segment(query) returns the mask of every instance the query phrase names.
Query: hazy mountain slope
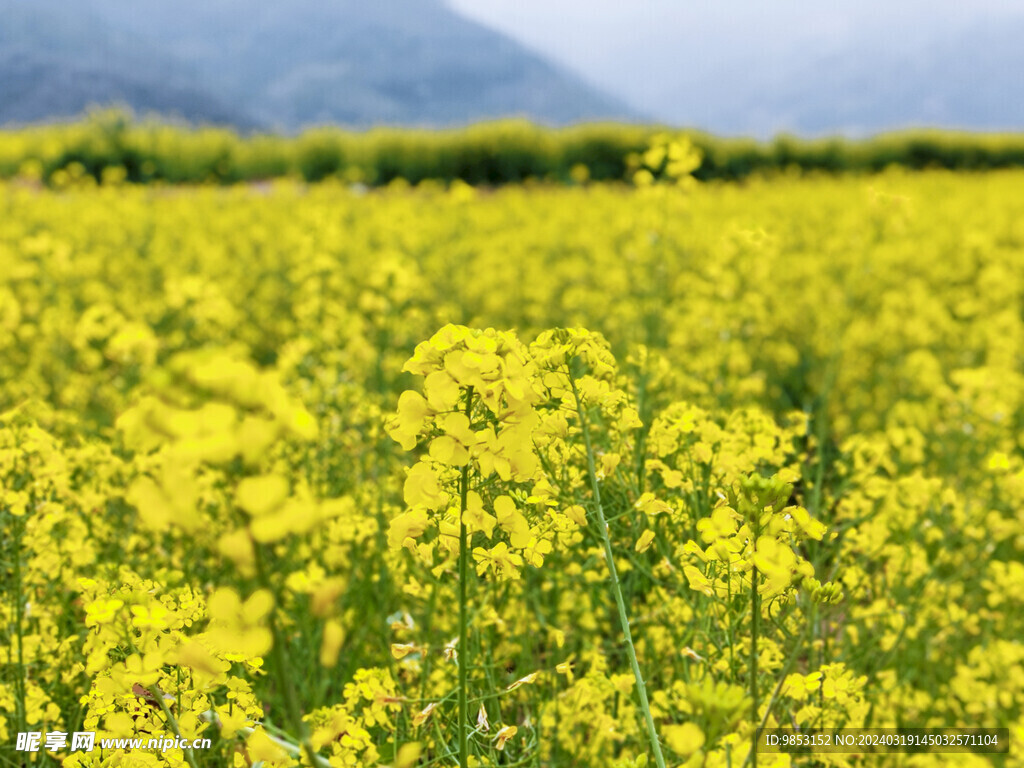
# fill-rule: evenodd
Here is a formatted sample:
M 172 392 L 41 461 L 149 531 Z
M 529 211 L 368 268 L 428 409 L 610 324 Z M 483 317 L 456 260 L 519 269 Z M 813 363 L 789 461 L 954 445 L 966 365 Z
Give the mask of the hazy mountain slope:
M 78 114 L 89 104 L 124 103 L 141 112 L 157 111 L 197 121 L 295 129 L 316 123 L 446 125 L 514 114 L 553 124 L 587 119 L 644 117 L 726 133 L 865 133 L 907 126 L 936 125 L 981 129 L 1024 129 L 1024 10 L 987 11 L 968 26 L 954 18 L 929 13 L 924 0 L 894 5 L 887 13 L 850 14 L 793 0 L 759 10 L 726 3 L 703 24 L 672 25 L 676 5 L 660 0 L 664 20 L 640 36 L 628 24 L 641 10 L 621 7 L 605 39 L 598 35 L 601 19 L 592 13 L 583 31 L 525 38 L 556 56 L 585 39 L 591 81 L 604 83 L 639 106 L 632 110 L 507 36 L 457 14 L 442 0 L 27 0 L 0 0 L 0 123 L 35 121 Z M 532 6 L 524 0 L 503 0 L 505 6 Z M 771 26 L 772 13 L 785 18 Z
M 101 19 L 77 6 L 50 0 L 0 0 L 0 124 L 34 122 L 78 115 L 91 105 L 126 104 L 140 113 L 155 112 L 200 123 L 230 123 L 246 127 L 255 124 L 245 110 L 230 106 L 226 101 L 204 88 L 196 72 L 174 56 L 168 55 L 133 37 L 116 33 Z
M 82 0 L 95 14 L 124 35 L 148 41 L 194 68 L 204 86 L 241 105 L 263 123 L 287 129 L 328 121 L 361 126 L 382 122 L 443 125 L 514 114 L 554 123 L 600 118 L 630 118 L 631 111 L 506 37 L 462 17 L 435 0 L 292 0 L 286 4 L 271 0 L 148 0 L 144 4 L 126 0 Z
M 910 127 L 937 126 L 982 130 L 1024 130 L 1024 28 L 1024 16 L 1010 14 L 982 19 L 968 26 L 909 30 L 895 29 L 884 35 L 875 30 L 854 31 L 840 44 L 779 49 L 769 58 L 738 53 L 728 64 L 666 78 L 657 99 L 664 106 L 655 113 L 675 123 L 702 127 L 713 131 L 767 136 L 783 130 L 803 134 L 848 133 L 857 135 Z
M 1019 0 L 973 0 L 969 4 L 947 0 L 864 0 L 848 3 L 777 0 L 755 3 L 744 0 L 649 0 L 637 4 L 604 0 L 446 0 L 461 12 L 502 30 L 578 72 L 658 120 L 725 133 L 751 133 L 764 137 L 782 129 L 813 133 L 847 130 L 870 131 L 913 125 L 936 125 L 1023 130 L 1024 4 Z
M 795 54 L 782 59 L 772 71 L 737 68 L 717 74 L 719 82 L 730 83 L 719 98 L 703 105 L 703 122 L 723 130 L 756 132 L 786 130 L 811 134 L 838 132 L 861 134 L 897 128 L 934 125 L 972 129 L 1024 130 L 1024 18 L 1007 18 L 980 22 L 957 31 L 948 31 L 910 45 L 861 38 L 841 48 L 805 59 Z

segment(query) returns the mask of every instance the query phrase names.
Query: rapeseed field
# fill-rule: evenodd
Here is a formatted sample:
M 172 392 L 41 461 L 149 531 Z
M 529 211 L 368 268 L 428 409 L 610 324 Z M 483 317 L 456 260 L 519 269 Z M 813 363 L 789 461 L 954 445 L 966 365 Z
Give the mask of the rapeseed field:
M 0 766 L 588 766 L 1024 765 L 1024 253 L 1024 171 L 964 174 L 891 170 L 872 176 L 777 175 L 734 183 L 665 183 L 641 170 L 633 183 L 524 184 L 483 190 L 458 182 L 364 188 L 331 181 L 181 187 L 102 184 L 68 173 L 50 189 L 15 179 L 0 187 Z M 810 729 L 889 727 L 1010 729 L 1003 754 L 785 753 L 751 750 L 759 727 Z M 688 180 L 691 156 L 669 146 L 644 161 Z M 147 749 L 101 741 L 137 737 L 173 746 Z M 93 732 L 92 750 L 73 737 Z

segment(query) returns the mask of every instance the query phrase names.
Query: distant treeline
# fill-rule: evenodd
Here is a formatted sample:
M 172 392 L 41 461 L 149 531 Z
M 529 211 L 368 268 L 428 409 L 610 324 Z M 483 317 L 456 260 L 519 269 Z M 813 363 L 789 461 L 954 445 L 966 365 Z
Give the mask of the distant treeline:
M 0 178 L 27 177 L 58 185 L 71 178 L 89 176 L 99 181 L 190 183 L 231 183 L 291 176 L 313 182 L 332 177 L 377 186 L 400 178 L 415 183 L 428 179 L 490 185 L 520 182 L 530 179 L 566 182 L 627 179 L 653 136 L 667 131 L 658 127 L 611 124 L 596 124 L 554 129 L 519 121 L 492 122 L 450 130 L 380 129 L 356 132 L 335 128 L 313 129 L 298 136 L 242 135 L 224 128 L 184 128 L 147 121 L 135 122 L 118 113 L 99 113 L 82 122 L 0 131 Z M 864 140 L 779 138 L 766 142 L 686 132 L 704 158 L 695 174 L 700 180 L 742 178 L 754 173 L 790 170 L 828 172 L 874 172 L 894 165 L 914 169 L 980 170 L 1024 166 L 1024 134 L 983 134 L 940 131 L 918 131 L 887 134 Z

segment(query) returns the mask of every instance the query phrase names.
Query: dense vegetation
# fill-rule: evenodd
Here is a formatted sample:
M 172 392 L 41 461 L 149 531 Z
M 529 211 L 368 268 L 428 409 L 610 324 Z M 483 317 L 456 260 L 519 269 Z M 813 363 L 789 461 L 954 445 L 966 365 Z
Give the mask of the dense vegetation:
M 551 129 L 513 120 L 444 131 L 383 129 L 355 132 L 324 128 L 297 136 L 245 135 L 219 128 L 193 130 L 146 122 L 134 123 L 118 113 L 99 113 L 87 122 L 0 132 L 0 177 L 25 176 L 60 185 L 69 175 L 136 182 L 231 183 L 289 176 L 315 182 L 329 177 L 379 186 L 400 178 L 415 183 L 428 179 L 490 185 L 536 180 L 567 182 L 623 180 L 636 168 L 636 157 L 661 130 L 643 126 L 600 124 Z M 688 134 L 704 157 L 694 176 L 701 180 L 740 179 L 756 173 L 817 172 L 877 172 L 892 166 L 976 171 L 1024 166 L 1024 135 L 929 131 L 890 134 L 860 141 L 840 139 L 803 140 L 784 136 L 770 142 L 720 138 L 698 133 Z
M 185 188 L 91 184 L 68 174 L 57 191 L 17 182 L 0 187 L 0 765 L 181 765 L 604 766 L 695 766 L 790 765 L 788 755 L 747 756 L 755 726 L 1003 726 L 1024 738 L 1024 314 L 1024 171 L 971 175 L 893 170 L 873 177 L 753 178 L 746 183 L 551 186 L 387 188 L 364 193 L 339 183 Z M 211 750 L 14 752 L 16 733 L 97 730 L 101 737 L 171 733 L 212 738 Z M 984 755 L 888 755 L 886 766 L 991 765 Z M 144 137 L 250 146 L 228 135 L 127 129 L 124 142 Z M 695 155 L 671 144 L 644 152 L 650 166 L 674 165 L 683 179 Z M 827 765 L 877 765 L 879 757 L 819 755 Z M 991 759 L 1021 767 L 1020 751 Z M 48 136 L 98 136 L 75 127 Z

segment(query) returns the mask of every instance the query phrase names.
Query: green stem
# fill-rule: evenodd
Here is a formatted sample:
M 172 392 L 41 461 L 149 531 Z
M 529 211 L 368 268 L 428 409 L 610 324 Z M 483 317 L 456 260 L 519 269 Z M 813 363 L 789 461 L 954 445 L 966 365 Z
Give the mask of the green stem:
M 810 623 L 808 622 L 805 630 L 805 634 L 799 637 L 783 667 L 757 727 L 758 731 L 764 728 L 786 679 L 801 650 L 805 647 L 806 641 L 813 637 L 813 631 Z M 743 768 L 747 767 L 752 760 L 756 761 L 756 747 L 749 752 L 743 764 Z M 755 740 L 758 734 L 755 730 Z
M 625 645 L 636 683 L 641 707 L 646 724 L 651 745 L 658 768 L 665 768 L 666 764 L 661 748 L 646 691 L 646 686 L 639 665 L 631 633 L 629 620 L 621 585 L 617 571 L 607 523 L 605 518 L 588 424 L 574 377 L 570 373 L 569 378 L 584 439 L 587 457 L 590 482 L 595 504 L 599 532 L 603 542 L 606 560 L 609 570 L 613 593 L 617 607 Z
M 21 566 L 23 534 L 23 522 L 21 518 L 11 513 L 11 525 L 14 530 L 14 578 L 15 582 L 14 597 L 15 630 L 17 643 L 16 654 L 15 700 L 17 720 L 20 731 L 26 731 L 28 724 L 27 718 L 24 653 L 23 649 L 24 641 L 24 620 L 25 598 L 23 591 L 23 578 Z
M 168 725 L 173 733 L 179 741 L 184 741 L 178 722 L 166 703 L 164 691 L 156 684 L 150 686 L 152 695 L 160 707 Z M 198 768 L 192 749 L 181 749 L 191 768 Z M 142 655 L 136 646 L 133 638 L 129 635 L 128 640 L 128 644 L 134 654 Z
M 752 703 L 752 711 L 751 722 L 755 727 L 753 735 L 750 755 L 752 768 L 757 768 L 757 728 L 759 708 L 758 703 L 758 688 L 757 684 L 758 666 L 758 639 L 760 606 L 757 591 L 758 568 L 752 564 L 751 579 L 751 608 L 752 612 L 750 662 L 750 679 L 749 684 Z
M 460 768 L 468 768 L 468 726 L 469 718 L 467 697 L 468 683 L 468 640 L 467 593 L 468 571 L 468 537 L 464 518 L 468 503 L 469 477 L 469 466 L 468 461 L 462 468 L 460 488 L 461 496 L 459 526 L 460 531 L 459 568 L 459 642 L 457 655 L 458 663 L 458 713 L 459 721 L 458 734 L 459 762 Z M 474 391 L 471 385 L 466 393 L 465 416 L 470 419 Z
M 754 543 L 751 556 L 751 587 L 750 591 L 751 609 L 751 639 L 749 673 L 749 685 L 752 711 L 751 722 L 754 727 L 749 755 L 751 768 L 757 768 L 757 727 L 759 711 L 758 690 L 758 651 L 760 608 L 760 599 L 757 586 L 758 578 L 758 569 L 755 561 L 758 541 L 760 537 L 762 508 L 759 501 L 755 506 L 753 511 L 752 536 Z
M 157 701 L 169 726 L 174 734 L 180 741 L 184 741 L 177 721 L 173 714 L 170 710 L 165 700 L 163 691 L 157 686 L 152 686 L 152 692 L 154 697 Z M 198 768 L 193 749 L 189 748 L 182 751 L 191 768 Z
M 273 639 L 272 656 L 275 677 L 284 697 L 290 727 L 296 734 L 312 766 L 318 764 L 318 756 L 312 745 L 306 725 L 302 718 L 302 714 L 296 691 L 291 679 L 287 673 L 288 666 L 283 635 L 276 619 L 276 606 L 280 604 L 279 596 L 268 576 L 264 561 L 263 546 L 253 541 L 257 574 L 262 586 L 274 595 L 275 607 L 271 612 L 268 619 Z

